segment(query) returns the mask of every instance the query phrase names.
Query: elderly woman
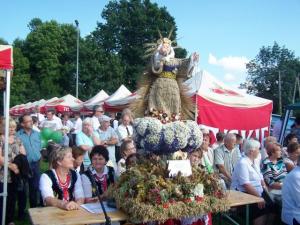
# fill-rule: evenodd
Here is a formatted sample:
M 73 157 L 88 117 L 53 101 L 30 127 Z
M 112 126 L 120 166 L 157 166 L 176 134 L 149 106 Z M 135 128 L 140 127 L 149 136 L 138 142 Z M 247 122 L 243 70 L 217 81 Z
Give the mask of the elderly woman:
M 293 169 L 294 169 L 297 164 L 298 160 L 298 158 L 300 155 L 300 145 L 297 143 L 290 143 L 287 147 L 287 152 L 288 156 L 284 158 L 284 162 L 287 170 L 287 172 L 289 172 Z
M 106 165 L 109 160 L 109 154 L 107 149 L 104 146 L 98 145 L 94 146 L 90 154 L 91 164 L 85 172 L 81 176 L 84 193 L 86 203 L 98 201 L 97 190 L 101 198 L 105 198 L 104 195 L 108 188 L 114 181 L 114 171 L 113 167 L 110 167 Z
M 47 206 L 52 206 L 67 210 L 74 210 L 79 209 L 80 205 L 84 202 L 84 195 L 83 191 L 80 177 L 77 172 L 73 170 L 74 163 L 74 159 L 72 156 L 72 149 L 68 147 L 61 147 L 63 148 L 58 148 L 53 151 L 50 156 L 50 161 L 49 161 L 51 169 L 42 174 L 39 186 L 43 200 L 44 204 Z
M 255 140 L 247 140 L 244 144 L 244 156 L 240 159 L 236 165 L 232 176 L 232 180 L 231 189 L 237 190 L 243 192 L 259 197 L 261 197 L 264 189 L 265 184 L 263 180 L 263 177 L 260 171 L 256 166 L 254 161 L 259 154 L 260 143 Z M 265 207 L 265 202 L 262 202 L 257 205 L 253 205 L 251 212 L 254 214 L 249 217 L 254 219 L 253 224 L 258 225 L 262 225 L 267 224 L 267 215 L 269 212 L 269 207 Z
M 277 190 L 281 190 L 283 181 L 287 173 L 287 171 L 284 163 L 282 158 L 282 154 L 281 147 L 278 143 L 271 145 L 268 152 L 269 157 L 262 161 L 262 171 L 264 179 L 266 183 L 271 191 L 274 189 Z
M 18 187 L 16 182 L 15 175 L 20 174 L 20 169 L 14 161 L 15 157 L 19 155 L 26 155 L 26 153 L 21 141 L 21 140 L 16 137 L 16 127 L 17 127 L 16 123 L 13 119 L 9 119 L 9 138 L 8 143 L 9 141 L 8 154 L 8 174 L 7 178 L 8 184 L 7 209 L 6 214 L 6 220 L 7 224 L 13 224 L 16 199 L 17 189 Z M 0 153 L 1 151 L 0 158 L 0 192 L 3 192 L 4 170 L 4 142 L 5 144 L 4 133 L 5 122 L 3 118 L 0 127 L 1 131 L 0 142 Z M 2 196 L 0 202 L 0 210 L 1 210 L 0 214 L 2 215 Z
M 94 146 L 96 145 L 100 145 L 102 143 L 101 142 L 97 133 L 98 132 L 95 132 L 93 128 L 92 119 L 90 118 L 86 118 L 83 122 L 82 131 L 77 134 L 76 137 L 76 146 L 80 147 L 82 149 L 86 152 L 84 156 L 83 164 L 85 170 L 91 163 L 91 162 L 89 158 L 89 154 Z

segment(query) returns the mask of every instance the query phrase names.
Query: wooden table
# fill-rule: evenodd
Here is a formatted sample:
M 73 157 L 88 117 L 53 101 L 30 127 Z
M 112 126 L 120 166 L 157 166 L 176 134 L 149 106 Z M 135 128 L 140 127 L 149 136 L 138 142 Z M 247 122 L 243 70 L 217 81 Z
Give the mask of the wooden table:
M 42 207 L 40 208 L 33 208 L 29 209 L 29 213 L 31 221 L 33 225 L 76 225 L 101 223 L 105 223 L 104 213 L 98 214 L 89 213 L 89 212 L 82 208 L 78 210 L 71 211 L 67 211 L 54 207 Z M 118 210 L 115 212 L 109 212 L 108 215 L 111 219 L 111 221 L 126 221 L 128 216 L 122 212 Z
M 78 210 L 72 211 L 66 211 L 58 208 L 52 207 L 42 207 L 40 208 L 33 208 L 29 209 L 29 214 L 33 225 L 49 225 L 47 224 L 56 225 L 72 225 L 101 223 L 105 223 L 104 213 L 98 214 L 93 214 L 88 212 L 82 208 Z M 263 199 L 251 195 L 236 191 L 228 191 L 228 199 L 231 207 L 246 205 L 246 219 L 249 223 L 249 204 L 257 203 L 263 201 Z M 118 210 L 115 212 L 109 212 L 108 214 L 112 221 L 127 221 L 127 216 L 122 212 Z M 226 217 L 229 215 L 225 215 Z
M 263 198 L 258 197 L 238 191 L 230 190 L 228 192 L 228 198 L 231 209 L 232 208 L 240 206 L 245 206 L 246 214 L 245 221 L 245 225 L 249 225 L 250 221 L 249 214 L 249 205 L 251 204 L 255 204 L 261 202 L 265 201 L 264 200 Z M 234 224 L 238 225 L 239 224 L 226 213 L 221 214 L 228 219 Z

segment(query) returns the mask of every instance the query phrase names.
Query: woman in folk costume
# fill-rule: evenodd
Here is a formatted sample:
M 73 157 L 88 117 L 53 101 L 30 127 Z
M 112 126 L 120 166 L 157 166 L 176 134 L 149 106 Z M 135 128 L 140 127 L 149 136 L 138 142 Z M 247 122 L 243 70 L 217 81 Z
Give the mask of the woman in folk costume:
M 163 123 L 176 120 L 185 119 L 192 119 L 193 115 L 193 106 L 190 100 L 186 95 L 187 88 L 182 83 L 182 81 L 190 76 L 193 70 L 195 63 L 198 62 L 199 57 L 195 52 L 190 58 L 182 59 L 175 58 L 174 48 L 178 47 L 172 47 L 173 41 L 170 40 L 172 30 L 167 38 L 163 38 L 160 34 L 160 39 L 155 43 L 147 44 L 146 57 L 151 55 L 150 67 L 146 73 L 142 82 L 141 87 L 138 92 L 141 97 L 140 100 L 133 103 L 131 108 L 135 115 L 135 117 L 152 116 L 157 116 Z
M 84 195 L 81 180 L 79 174 L 73 170 L 74 163 L 74 159 L 72 155 L 72 149 L 68 147 L 59 147 L 51 152 L 50 157 L 49 163 L 51 169 L 42 174 L 40 181 L 39 186 L 43 200 L 45 206 L 52 206 L 67 210 L 78 210 L 83 202 L 84 204 Z

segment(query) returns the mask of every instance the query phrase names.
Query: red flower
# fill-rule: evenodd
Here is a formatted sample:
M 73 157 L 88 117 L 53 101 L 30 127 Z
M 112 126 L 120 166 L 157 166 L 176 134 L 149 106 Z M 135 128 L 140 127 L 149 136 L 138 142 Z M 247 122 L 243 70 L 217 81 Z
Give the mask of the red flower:
M 167 202 L 163 203 L 163 208 L 167 209 L 168 207 L 169 209 L 169 204 L 170 203 Z
M 169 203 L 171 204 L 175 204 L 177 202 L 173 199 L 169 199 Z
M 195 196 L 195 200 L 198 202 L 202 202 L 203 201 L 203 197 L 197 196 Z
M 221 191 L 217 191 L 214 193 L 215 197 L 220 198 L 224 197 L 223 196 L 223 193 Z
M 186 198 L 182 200 L 184 201 L 182 202 L 186 203 L 190 203 L 192 201 L 191 198 Z
M 156 203 L 159 204 L 161 204 L 161 197 L 159 195 L 156 199 Z

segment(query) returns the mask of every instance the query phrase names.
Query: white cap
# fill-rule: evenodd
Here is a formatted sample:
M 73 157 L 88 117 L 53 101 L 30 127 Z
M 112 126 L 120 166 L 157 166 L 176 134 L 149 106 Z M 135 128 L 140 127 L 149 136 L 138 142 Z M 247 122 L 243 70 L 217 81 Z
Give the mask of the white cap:
M 100 122 L 107 122 L 111 121 L 111 118 L 105 115 L 102 115 L 99 119 Z

